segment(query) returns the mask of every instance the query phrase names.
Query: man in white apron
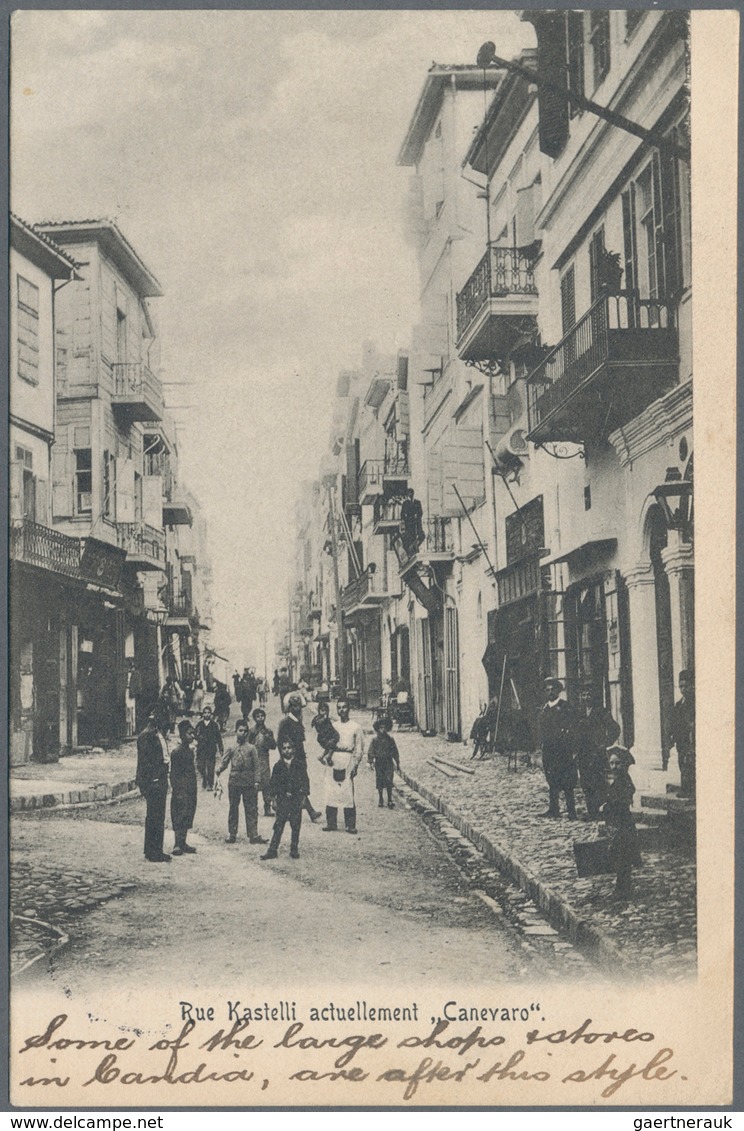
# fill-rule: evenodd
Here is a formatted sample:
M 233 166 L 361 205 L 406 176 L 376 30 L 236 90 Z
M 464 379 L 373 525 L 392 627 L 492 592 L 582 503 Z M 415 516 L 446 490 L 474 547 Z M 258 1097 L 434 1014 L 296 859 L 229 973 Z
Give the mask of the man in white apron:
M 342 699 L 337 702 L 338 720 L 333 723 L 339 736 L 339 741 L 332 754 L 331 764 L 326 768 L 326 824 L 324 831 L 338 831 L 338 809 L 343 808 L 346 833 L 356 834 L 356 811 L 354 789 L 354 779 L 364 754 L 364 738 L 361 726 L 349 718 L 350 708 L 348 702 Z

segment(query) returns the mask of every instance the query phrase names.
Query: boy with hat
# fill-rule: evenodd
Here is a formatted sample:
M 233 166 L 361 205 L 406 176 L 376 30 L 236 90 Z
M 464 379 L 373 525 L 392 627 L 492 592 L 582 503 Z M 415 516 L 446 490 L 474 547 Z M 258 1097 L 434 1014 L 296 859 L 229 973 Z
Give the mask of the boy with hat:
M 539 716 L 543 768 L 549 789 L 549 808 L 541 817 L 556 818 L 560 817 L 559 800 L 561 791 L 565 796 L 569 820 L 576 820 L 574 792 L 578 777 L 574 758 L 577 738 L 576 717 L 574 711 L 562 696 L 563 684 L 560 679 L 551 676 L 544 679 L 545 691 L 547 701 Z
M 277 859 L 277 852 L 286 823 L 289 822 L 291 831 L 290 858 L 299 859 L 299 839 L 304 801 L 309 793 L 309 781 L 305 762 L 298 758 L 293 743 L 286 738 L 280 745 L 280 759 L 274 766 L 271 778 L 271 792 L 276 804 L 276 818 L 271 841 L 266 853 L 261 856 L 262 860 Z
M 206 704 L 201 711 L 201 719 L 197 724 L 195 729 L 196 743 L 196 764 L 204 789 L 212 790 L 214 785 L 214 774 L 217 752 L 222 755 L 224 751 L 222 737 L 219 726 L 213 717 L 212 708 Z
M 171 800 L 171 817 L 175 840 L 175 845 L 172 851 L 173 856 L 196 853 L 197 849 L 187 843 L 187 833 L 192 826 L 197 804 L 197 777 L 194 756 L 196 737 L 194 729 L 190 721 L 186 719 L 178 723 L 179 743 L 171 753 L 170 766 L 170 775 L 172 791 Z
M 378 807 L 384 807 L 383 791 L 387 791 L 387 807 L 391 809 L 395 807 L 392 798 L 392 792 L 395 767 L 400 772 L 399 752 L 396 743 L 391 734 L 392 726 L 392 719 L 388 716 L 384 715 L 375 720 L 373 727 L 377 736 L 371 741 L 368 752 L 369 761 L 374 764 L 376 777 L 376 786 L 379 797 Z
M 270 789 L 271 768 L 270 763 L 270 751 L 276 749 L 277 743 L 272 730 L 266 726 L 266 711 L 260 706 L 251 713 L 255 724 L 248 731 L 248 741 L 255 746 L 258 754 L 260 778 L 259 785 L 263 800 L 264 816 L 272 816 Z

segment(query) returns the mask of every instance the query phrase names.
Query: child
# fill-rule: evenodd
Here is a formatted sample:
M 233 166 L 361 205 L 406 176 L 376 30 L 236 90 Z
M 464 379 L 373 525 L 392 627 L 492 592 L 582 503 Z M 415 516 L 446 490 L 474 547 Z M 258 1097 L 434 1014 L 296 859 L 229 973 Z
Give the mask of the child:
M 318 742 L 324 751 L 318 760 L 324 765 L 331 765 L 332 755 L 337 746 L 339 739 L 339 735 L 332 723 L 329 716 L 329 706 L 327 701 L 319 701 L 316 714 L 311 723 L 316 732 Z
M 384 807 L 383 791 L 387 792 L 387 806 L 391 809 L 395 807 L 392 798 L 392 792 L 394 773 L 394 767 L 400 772 L 400 765 L 398 748 L 390 733 L 392 729 L 392 719 L 388 716 L 382 716 L 374 722 L 373 727 L 376 732 L 376 736 L 370 744 L 368 755 L 370 760 L 374 763 L 376 776 L 376 786 L 379 796 L 378 807 Z
M 638 849 L 638 838 L 631 810 L 635 788 L 627 767 L 635 762 L 632 755 L 622 747 L 614 746 L 608 750 L 609 769 L 606 778 L 605 802 L 601 809 L 610 839 L 609 848 L 610 865 L 616 874 L 616 885 L 613 898 L 618 901 L 627 901 L 631 894 L 631 876 L 633 867 L 642 863 Z
M 278 847 L 287 821 L 289 821 L 291 832 L 290 858 L 299 859 L 299 839 L 304 801 L 309 793 L 310 786 L 305 762 L 297 758 L 293 743 L 285 738 L 280 745 L 280 759 L 274 766 L 271 777 L 270 790 L 276 804 L 276 818 L 271 841 L 267 852 L 261 856 L 262 860 L 276 859 Z

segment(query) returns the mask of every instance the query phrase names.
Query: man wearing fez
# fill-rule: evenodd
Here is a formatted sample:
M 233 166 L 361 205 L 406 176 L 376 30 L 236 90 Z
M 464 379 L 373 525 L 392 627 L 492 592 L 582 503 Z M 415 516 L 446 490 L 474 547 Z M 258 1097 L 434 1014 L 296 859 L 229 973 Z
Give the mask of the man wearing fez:
M 137 760 L 136 783 L 146 802 L 144 853 L 146 859 L 151 862 L 171 862 L 171 856 L 163 852 L 164 831 L 170 757 L 166 738 L 158 723 L 157 708 L 153 707 L 148 713 L 146 727 L 137 738 Z M 168 725 L 164 719 L 163 726 Z
M 604 799 L 608 761 L 607 751 L 619 737 L 620 727 L 607 709 L 602 706 L 593 680 L 587 678 L 582 685 L 577 723 L 576 759 L 582 789 L 586 803 L 588 820 L 599 820 L 599 809 Z
M 574 790 L 578 779 L 574 758 L 577 736 L 576 717 L 574 711 L 562 696 L 563 683 L 555 677 L 549 677 L 544 680 L 546 701 L 539 717 L 543 768 L 549 789 L 549 809 L 540 816 L 557 819 L 560 815 L 559 800 L 562 791 L 565 796 L 568 818 L 573 821 L 576 817 Z
M 172 791 L 171 798 L 171 819 L 176 843 L 171 853 L 175 856 L 196 853 L 197 849 L 187 843 L 188 830 L 192 827 L 197 804 L 197 779 L 194 752 L 196 737 L 191 721 L 184 719 L 178 725 L 180 743 L 172 750 L 170 774 Z

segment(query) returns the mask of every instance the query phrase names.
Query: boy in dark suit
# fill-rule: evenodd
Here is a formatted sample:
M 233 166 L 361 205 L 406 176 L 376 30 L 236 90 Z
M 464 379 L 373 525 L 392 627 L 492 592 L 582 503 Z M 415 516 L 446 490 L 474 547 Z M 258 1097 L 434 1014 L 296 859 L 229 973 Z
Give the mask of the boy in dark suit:
M 299 859 L 299 842 L 303 805 L 309 792 L 309 781 L 305 762 L 297 757 L 294 745 L 286 739 L 280 743 L 280 758 L 273 768 L 270 788 L 276 804 L 276 817 L 271 842 L 266 853 L 261 856 L 262 860 L 277 858 L 277 851 L 287 820 L 291 826 L 290 858 Z

